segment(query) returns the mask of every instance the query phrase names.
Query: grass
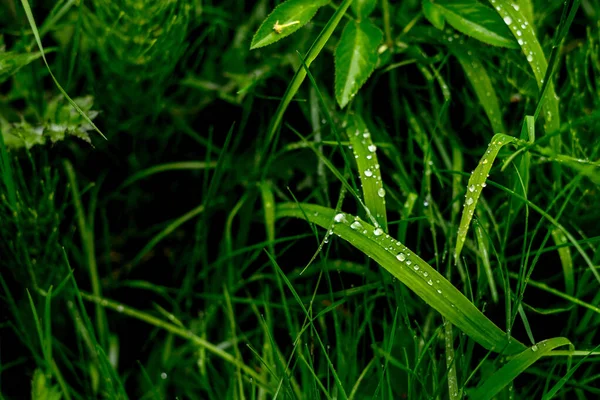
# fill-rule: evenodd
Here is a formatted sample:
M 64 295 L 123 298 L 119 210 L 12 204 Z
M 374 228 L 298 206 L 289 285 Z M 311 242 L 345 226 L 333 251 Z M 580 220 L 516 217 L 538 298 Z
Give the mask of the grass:
M 540 0 L 451 2 L 326 1 L 257 2 L 172 0 L 153 5 L 135 0 L 87 2 L 8 0 L 0 5 L 0 341 L 0 399 L 548 399 L 586 399 L 600 396 L 600 231 L 597 223 L 600 207 L 600 4 L 597 0 L 549 1 Z

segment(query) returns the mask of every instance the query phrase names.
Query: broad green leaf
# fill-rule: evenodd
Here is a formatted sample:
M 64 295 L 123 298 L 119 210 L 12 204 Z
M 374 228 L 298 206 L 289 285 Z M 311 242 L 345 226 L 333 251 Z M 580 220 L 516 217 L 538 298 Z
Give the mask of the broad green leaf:
M 463 247 L 470 224 L 481 193 L 486 184 L 487 177 L 495 159 L 501 147 L 517 140 L 516 138 L 503 134 L 497 134 L 493 136 L 486 152 L 481 159 L 470 177 L 467 188 L 466 198 L 462 215 L 458 230 L 455 253 L 455 259 L 458 260 Z
M 276 208 L 276 218 L 291 217 L 305 219 L 323 228 L 328 229 L 370 257 L 414 292 L 449 321 L 487 349 L 509 355 L 516 354 L 524 350 L 525 346 L 512 337 L 509 341 L 508 335 L 491 321 L 455 287 L 436 270 L 408 248 L 378 228 L 354 216 L 325 207 L 311 204 L 283 203 Z
M 314 16 L 319 8 L 327 4 L 330 0 L 289 0 L 276 7 L 260 26 L 253 38 L 251 44 L 251 50 L 269 45 L 295 32 L 311 20 Z
M 33 53 L 28 53 L 6 52 L 0 51 L 0 83 L 4 82 L 10 77 L 16 73 L 23 67 L 42 56 L 41 52 Z
M 544 78 L 548 65 L 542 48 L 535 34 L 533 27 L 522 14 L 519 7 L 514 7 L 513 3 L 506 0 L 489 0 L 492 5 L 516 38 L 518 44 L 527 60 L 534 75 L 539 89 L 541 90 L 544 83 Z M 549 82 L 545 99 L 544 111 L 544 116 L 546 123 L 546 132 L 552 132 L 558 130 L 560 126 L 560 119 L 558 107 L 558 98 L 555 92 L 553 83 Z
M 452 27 L 465 34 L 473 37 L 485 43 L 497 46 L 512 48 L 518 48 L 518 44 L 496 12 L 490 8 L 474 0 L 439 0 L 431 4 L 434 5 Z
M 377 49 L 383 38 L 383 34 L 380 29 L 367 19 L 360 22 L 350 21 L 346 26 L 343 32 L 339 43 L 335 51 L 335 90 L 336 98 L 341 108 L 345 107 L 367 80 L 375 68 L 378 58 Z
M 385 190 L 382 183 L 381 172 L 376 153 L 377 148 L 373 143 L 370 133 L 363 120 L 358 116 L 354 116 L 348 124 L 347 132 L 355 157 L 363 191 L 364 202 L 368 212 L 383 229 L 387 231 L 387 223 L 385 199 Z
M 567 338 L 558 337 L 542 341 L 523 351 L 497 371 L 476 389 L 469 394 L 469 399 L 478 400 L 485 400 L 494 398 L 503 388 L 509 384 L 530 366 L 537 361 L 543 356 L 547 355 L 555 348 L 568 345 L 572 348 L 571 342 Z
M 445 21 L 444 16 L 442 12 L 439 7 L 437 7 L 433 4 L 431 0 L 423 0 L 422 5 L 422 9 L 424 14 L 426 18 L 432 25 L 438 29 L 443 30 L 445 25 Z
M 372 13 L 376 6 L 378 0 L 354 0 L 351 6 L 354 12 L 357 16 L 359 20 L 366 18 Z
M 484 110 L 490 122 L 494 133 L 506 133 L 503 123 L 498 99 L 494 87 L 486 70 L 479 58 L 472 55 L 471 51 L 465 51 L 463 47 L 449 43 L 449 47 L 452 54 L 456 57 L 466 73 L 467 77 L 474 89 L 478 99 Z

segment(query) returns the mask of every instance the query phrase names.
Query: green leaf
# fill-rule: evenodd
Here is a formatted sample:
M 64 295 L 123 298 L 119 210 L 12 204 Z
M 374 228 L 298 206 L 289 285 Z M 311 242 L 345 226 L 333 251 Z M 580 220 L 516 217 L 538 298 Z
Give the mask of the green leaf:
M 423 0 L 422 5 L 422 9 L 424 14 L 426 18 L 432 25 L 438 29 L 443 30 L 445 25 L 445 21 L 444 16 L 440 9 L 433 4 L 430 0 Z
M 525 350 L 519 354 L 497 371 L 476 389 L 469 394 L 469 399 L 480 400 L 492 399 L 497 394 L 530 366 L 543 356 L 548 354 L 554 349 L 558 347 L 568 345 L 572 347 L 571 343 L 567 338 L 558 337 L 542 341 Z
M 526 349 L 517 339 L 511 338 L 490 320 L 454 286 L 426 262 L 401 243 L 374 226 L 354 216 L 325 207 L 311 204 L 284 203 L 277 206 L 276 218 L 289 217 L 305 219 L 326 229 L 330 229 L 334 234 L 345 240 L 371 258 L 413 291 L 424 301 L 437 311 L 449 321 L 487 349 L 509 355 L 516 354 Z
M 252 40 L 250 49 L 255 49 L 269 45 L 295 32 L 311 20 L 314 16 L 319 8 L 327 4 L 330 0 L 289 0 L 276 7 L 260 26 Z
M 473 37 L 485 43 L 492 45 L 510 48 L 518 48 L 517 42 L 506 25 L 494 10 L 473 0 L 439 0 L 432 4 L 443 16 L 452 27 L 465 34 Z
M 366 18 L 372 13 L 376 6 L 378 0 L 354 0 L 351 6 L 353 10 L 357 16 L 359 20 Z
M 10 77 L 16 73 L 23 67 L 42 56 L 41 52 L 30 53 L 4 52 L 0 51 L 0 83 L 4 82 Z
M 336 98 L 341 108 L 345 107 L 367 80 L 375 68 L 378 58 L 377 49 L 383 38 L 383 34 L 380 29 L 368 20 L 365 20 L 359 23 L 352 21 L 347 24 L 343 32 L 339 43 L 335 51 L 335 90 Z

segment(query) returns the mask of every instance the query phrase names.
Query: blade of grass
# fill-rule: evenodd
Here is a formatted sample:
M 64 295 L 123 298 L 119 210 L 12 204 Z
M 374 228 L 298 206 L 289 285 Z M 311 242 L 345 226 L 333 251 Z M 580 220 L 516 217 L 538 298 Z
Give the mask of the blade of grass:
M 485 316 L 459 291 L 438 272 L 413 252 L 380 230 L 356 217 L 343 213 L 337 213 L 339 221 L 333 226 L 332 231 L 372 258 L 456 326 L 484 347 L 492 351 L 514 354 L 523 350 L 525 346 L 513 339 L 508 339 L 506 334 Z M 328 230 L 336 215 L 335 210 L 311 204 L 301 204 L 286 203 L 278 205 L 276 213 L 278 218 L 286 217 L 303 218 Z
M 542 341 L 525 350 L 511 359 L 508 363 L 498 370 L 481 385 L 470 394 L 469 398 L 476 400 L 486 400 L 491 399 L 499 393 L 504 387 L 510 383 L 530 366 L 541 358 L 542 356 L 547 355 L 555 348 L 568 345 L 572 350 L 573 346 L 569 340 L 561 337 L 558 337 Z
M 21 2 L 31 28 L 45 65 L 56 86 L 75 110 L 83 117 L 88 124 L 106 140 L 108 140 L 92 121 L 78 105 L 73 101 L 62 87 L 51 71 L 49 64 L 46 58 L 39 33 L 28 0 L 21 0 Z
M 504 134 L 497 134 L 493 136 L 486 152 L 482 157 L 476 168 L 472 173 L 467 186 L 467 193 L 461 220 L 459 225 L 454 257 L 457 264 L 464 245 L 471 221 L 480 196 L 483 189 L 486 185 L 486 181 L 490 170 L 497 155 L 501 148 L 505 145 L 513 142 L 517 139 Z
M 359 175 L 362 185 L 363 195 L 367 213 L 371 214 L 384 231 L 387 231 L 387 222 L 385 196 L 385 190 L 382 183 L 380 166 L 378 160 L 376 152 L 377 148 L 373 143 L 370 132 L 362 119 L 359 115 L 354 115 L 348 122 L 347 134 L 349 138 L 355 157 Z

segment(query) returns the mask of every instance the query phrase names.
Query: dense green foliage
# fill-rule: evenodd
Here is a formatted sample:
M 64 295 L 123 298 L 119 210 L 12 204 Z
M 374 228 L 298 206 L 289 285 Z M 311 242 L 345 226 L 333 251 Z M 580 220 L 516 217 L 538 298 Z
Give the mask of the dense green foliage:
M 584 399 L 600 397 L 600 0 L 293 0 L 281 1 L 1 0 L 0 11 L 0 399 L 515 399 Z

